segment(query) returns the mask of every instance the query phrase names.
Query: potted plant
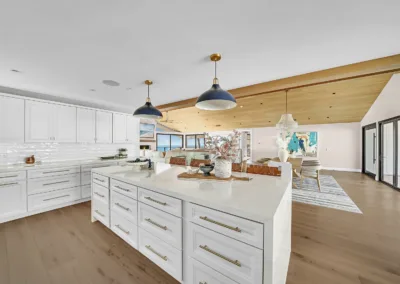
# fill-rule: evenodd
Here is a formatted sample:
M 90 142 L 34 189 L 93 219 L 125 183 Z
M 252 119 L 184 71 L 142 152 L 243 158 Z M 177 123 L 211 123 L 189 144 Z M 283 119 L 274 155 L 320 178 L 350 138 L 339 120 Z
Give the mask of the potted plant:
M 214 151 L 216 155 L 214 171 L 215 171 L 215 176 L 219 178 L 228 178 L 231 176 L 232 168 L 232 162 L 236 160 L 240 152 L 239 149 L 239 144 L 241 133 L 235 129 L 232 133 L 225 137 L 221 136 L 210 136 L 206 133 L 205 141 L 205 145 L 206 149 Z

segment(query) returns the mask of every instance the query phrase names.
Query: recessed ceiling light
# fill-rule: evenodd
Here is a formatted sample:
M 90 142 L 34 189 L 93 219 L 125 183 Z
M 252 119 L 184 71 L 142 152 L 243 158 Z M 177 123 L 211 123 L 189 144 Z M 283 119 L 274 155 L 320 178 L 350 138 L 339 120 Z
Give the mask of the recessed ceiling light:
M 103 80 L 102 83 L 109 86 L 115 87 L 120 85 L 121 84 L 117 82 L 112 80 Z
M 21 71 L 14 69 L 9 70 L 12 72 L 19 73 L 23 73 Z
M 222 125 L 218 124 L 214 126 L 219 127 Z
M 332 94 L 335 95 L 337 93 L 333 92 Z
M 328 120 L 330 117 L 327 117 Z
M 332 106 L 329 106 L 329 108 L 332 108 Z

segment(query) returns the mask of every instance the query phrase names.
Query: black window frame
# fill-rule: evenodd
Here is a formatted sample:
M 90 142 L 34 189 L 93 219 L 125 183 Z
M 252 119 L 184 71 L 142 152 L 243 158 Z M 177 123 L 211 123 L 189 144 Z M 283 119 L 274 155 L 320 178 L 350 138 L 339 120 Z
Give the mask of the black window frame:
M 168 151 L 173 150 L 171 146 L 172 142 L 172 136 L 180 136 L 182 141 L 180 149 L 182 149 L 184 145 L 184 135 L 180 134 L 161 133 L 157 133 L 156 136 L 156 149 L 158 152 L 158 136 L 160 135 L 169 136 L 169 150 L 166 150 L 167 147 L 163 147 L 164 149 L 163 153 L 164 152 Z M 173 148 L 176 149 L 178 148 Z
M 204 144 L 204 147 L 200 148 L 198 144 L 197 136 L 204 136 L 204 142 L 205 142 L 205 135 L 204 133 L 200 134 L 191 134 L 185 135 L 185 148 L 186 148 L 193 149 L 205 149 L 205 143 Z M 190 148 L 188 146 L 187 141 L 187 137 L 189 136 L 195 136 L 195 148 L 190 147 Z

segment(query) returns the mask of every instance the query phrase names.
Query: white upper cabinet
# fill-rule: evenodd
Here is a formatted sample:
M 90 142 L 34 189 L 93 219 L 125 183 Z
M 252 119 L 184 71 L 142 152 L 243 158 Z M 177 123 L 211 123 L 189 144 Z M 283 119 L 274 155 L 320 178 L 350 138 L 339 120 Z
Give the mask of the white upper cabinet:
M 127 142 L 132 143 L 139 143 L 139 119 L 134 117 L 131 115 L 127 116 L 126 115 L 127 121 Z
M 77 142 L 95 143 L 96 141 L 96 111 L 91 109 L 77 108 Z
M 113 127 L 112 122 L 113 118 L 112 117 L 112 113 L 108 112 L 100 111 L 96 111 L 96 143 L 112 143 L 113 135 L 112 137 L 113 130 L 112 132 Z
M 77 107 L 58 105 L 54 105 L 55 111 L 54 130 L 55 142 L 60 142 L 77 143 Z
M 48 103 L 35 101 L 26 100 L 25 105 L 25 142 L 57 142 L 76 143 L 76 107 Z
M 114 114 L 113 125 L 113 143 L 139 143 L 139 120 L 131 115 L 118 114 Z
M 19 142 L 24 143 L 24 101 L 23 99 L 0 96 L 0 143 Z
M 114 114 L 113 119 L 113 143 L 126 143 L 127 141 L 127 131 L 126 133 L 127 128 L 127 124 L 126 115 L 120 114 Z
M 54 111 L 53 110 L 53 105 L 48 103 L 26 100 L 25 107 L 25 142 L 53 142 L 54 138 L 52 128 Z

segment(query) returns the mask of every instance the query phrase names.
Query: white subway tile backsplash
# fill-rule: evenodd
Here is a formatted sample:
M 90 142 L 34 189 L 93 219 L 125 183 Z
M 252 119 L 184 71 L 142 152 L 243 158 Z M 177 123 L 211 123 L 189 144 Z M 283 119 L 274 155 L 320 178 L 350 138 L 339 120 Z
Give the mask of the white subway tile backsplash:
M 26 157 L 33 155 L 35 155 L 36 161 L 49 162 L 69 160 L 91 159 L 95 159 L 101 156 L 108 156 L 117 154 L 119 148 L 124 148 L 128 149 L 128 156 L 139 156 L 139 144 L 94 144 L 80 143 L 76 144 L 52 143 L 0 143 L 0 165 L 6 165 L 24 163 Z

